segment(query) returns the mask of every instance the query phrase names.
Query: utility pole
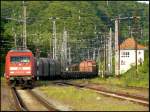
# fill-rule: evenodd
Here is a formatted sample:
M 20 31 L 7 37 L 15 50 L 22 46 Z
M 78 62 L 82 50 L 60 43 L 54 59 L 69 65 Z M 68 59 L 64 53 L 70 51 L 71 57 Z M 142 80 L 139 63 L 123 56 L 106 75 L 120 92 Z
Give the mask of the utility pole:
M 69 47 L 69 65 L 71 65 L 71 47 Z
M 130 38 L 131 36 L 131 26 L 128 26 L 128 34 Z
M 67 32 L 64 27 L 63 42 L 64 43 L 64 57 L 65 57 L 65 60 L 67 62 Z M 67 64 L 67 63 L 66 63 Z M 66 66 L 67 66 L 67 65 Z
M 109 4 L 108 5 L 109 1 L 108 0 L 106 1 L 107 3 L 107 7 Z
M 135 57 L 136 69 L 136 76 L 138 74 L 138 70 L 137 61 L 137 39 L 136 38 L 138 37 L 134 37 L 135 39 Z M 136 20 L 135 19 L 135 21 L 136 21 Z
M 80 27 L 80 18 L 81 20 L 80 15 L 80 8 L 79 11 L 79 22 L 78 23 Z
M 104 70 L 106 72 L 104 72 L 106 76 L 108 72 L 107 70 L 108 66 L 107 60 L 108 62 L 108 57 L 107 52 L 108 54 L 107 49 L 107 45 L 108 47 L 107 42 L 107 36 L 105 31 L 104 34 L 104 66 L 105 66 Z
M 14 40 L 15 48 L 17 48 L 17 44 L 16 37 L 16 32 L 15 32 L 13 27 L 12 26 L 12 31 L 14 34 Z
M 95 47 L 93 50 L 93 60 L 95 60 Z
M 131 33 L 131 37 L 133 37 L 133 33 L 131 28 L 131 32 L 129 33 Z
M 67 50 L 67 32 L 64 27 L 63 36 L 62 46 L 61 53 L 61 62 L 63 66 L 63 70 L 66 69 L 68 63 L 67 59 L 68 61 L 67 57 L 67 53 L 68 55 Z
M 98 49 L 98 74 L 100 74 L 100 66 L 101 62 L 99 61 L 101 61 L 100 54 L 100 46 Z
M 113 73 L 112 72 L 112 29 L 110 28 L 109 34 L 109 38 L 108 42 L 109 40 L 108 45 L 108 66 L 109 74 Z
M 89 48 L 88 50 L 88 59 L 90 59 Z
M 53 54 L 51 54 L 53 50 L 52 49 L 52 42 L 51 35 L 50 35 L 49 39 L 50 51 L 51 56 Z
M 132 26 L 128 26 L 128 27 L 129 32 L 128 30 L 129 34 L 128 32 L 129 37 L 133 37 L 133 33 L 131 27 Z
M 143 31 L 141 27 L 141 39 L 143 36 Z
M 57 49 L 56 44 L 57 44 L 56 31 L 56 19 L 60 19 L 61 18 L 52 17 L 48 19 L 51 20 L 52 20 L 53 26 L 53 34 L 51 35 L 53 35 L 52 39 L 53 47 L 52 46 L 53 50 L 53 59 L 57 59 Z
M 100 40 L 99 53 L 99 72 L 102 77 L 102 69 L 103 71 L 102 67 L 103 63 L 102 62 L 102 49 L 103 51 L 102 46 L 102 35 L 100 35 Z
M 26 49 L 27 48 L 26 41 L 26 5 L 24 1 L 23 2 L 23 48 Z
M 118 48 L 118 25 L 119 21 L 118 20 L 120 19 L 116 18 L 115 21 L 115 75 L 118 76 L 119 74 L 119 69 L 118 64 L 119 66 L 119 59 L 118 61 L 119 56 L 118 58 L 119 53 Z
M 105 35 L 104 33 L 102 38 L 103 40 L 103 45 L 102 43 L 103 48 L 102 46 L 103 50 L 103 62 L 102 67 L 103 65 L 102 70 L 103 68 L 102 77 L 103 78 L 105 74 L 105 56 L 106 58 L 105 49 Z
M 137 49 L 138 51 L 137 46 L 137 39 L 139 35 L 137 34 L 141 32 L 138 30 L 140 30 L 138 25 L 139 23 L 138 24 L 140 17 L 135 16 L 133 19 L 134 21 L 133 28 L 134 26 L 134 33 L 135 47 L 135 59 L 136 71 L 136 75 L 138 75 L 138 66 L 137 53 Z
M 55 19 L 53 19 L 53 59 L 56 59 L 56 28 Z
M 57 42 L 57 44 L 58 50 L 57 48 L 58 55 L 57 57 L 60 61 L 61 59 L 61 55 L 62 51 L 61 53 L 62 47 L 62 33 L 59 33 L 59 38 Z

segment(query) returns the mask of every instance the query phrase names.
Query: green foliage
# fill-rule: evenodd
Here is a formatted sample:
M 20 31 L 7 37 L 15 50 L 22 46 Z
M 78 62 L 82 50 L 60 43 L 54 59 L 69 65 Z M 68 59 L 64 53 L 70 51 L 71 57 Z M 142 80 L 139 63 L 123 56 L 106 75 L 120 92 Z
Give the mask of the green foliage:
M 27 17 L 31 17 L 27 19 L 27 44 L 30 49 L 34 52 L 35 48 L 40 47 L 42 51 L 43 56 L 46 56 L 46 52 L 49 51 L 50 46 L 50 42 L 52 39 L 52 20 L 47 19 L 53 16 L 61 18 L 61 19 L 56 20 L 56 25 L 57 37 L 59 37 L 59 40 L 62 41 L 62 34 L 65 26 L 69 34 L 69 38 L 68 41 L 73 40 L 76 42 L 74 43 L 69 43 L 70 47 L 71 45 L 72 56 L 83 53 L 81 52 L 85 50 L 80 47 L 89 47 L 88 42 L 83 42 L 77 43 L 77 40 L 88 39 L 95 38 L 95 24 L 97 27 L 97 31 L 100 32 L 104 32 L 104 31 L 108 32 L 108 28 L 112 25 L 114 32 L 114 22 L 111 22 L 110 19 L 114 18 L 120 14 L 123 16 L 130 16 L 134 15 L 134 11 L 142 9 L 144 10 L 141 14 L 140 10 L 138 15 L 142 16 L 141 23 L 143 27 L 143 32 L 144 30 L 143 36 L 144 38 L 139 40 L 140 42 L 145 44 L 145 40 L 148 40 L 149 36 L 148 31 L 149 31 L 148 27 L 149 9 L 148 11 L 149 6 L 144 4 L 138 3 L 135 1 L 109 1 L 108 7 L 106 1 L 26 1 L 27 11 Z M 21 1 L 1 1 L 1 11 L 2 17 L 10 17 L 18 19 L 21 19 L 23 15 L 22 12 L 23 10 Z M 22 24 L 11 20 L 7 20 L 7 22 L 3 22 L 4 34 L 4 38 L 8 38 L 13 40 L 13 35 L 12 26 L 14 29 L 17 34 L 17 38 L 20 38 L 22 33 L 23 27 L 22 29 Z M 128 21 L 120 22 L 120 30 L 120 39 L 122 40 L 128 36 Z M 77 56 L 78 61 L 83 56 Z M 41 35 L 32 35 L 36 33 Z M 78 19 L 80 15 L 80 20 Z M 1 20 L 4 21 L 6 20 Z
M 146 50 L 145 55 L 145 59 L 143 65 L 139 65 L 138 68 L 138 72 L 136 76 L 135 70 L 136 72 L 136 68 L 134 67 L 132 68 L 127 72 L 121 75 L 123 76 L 122 79 L 123 80 L 125 85 L 130 86 L 134 86 L 147 87 L 148 89 L 149 85 L 149 81 L 148 83 L 149 75 L 149 60 L 148 53 Z

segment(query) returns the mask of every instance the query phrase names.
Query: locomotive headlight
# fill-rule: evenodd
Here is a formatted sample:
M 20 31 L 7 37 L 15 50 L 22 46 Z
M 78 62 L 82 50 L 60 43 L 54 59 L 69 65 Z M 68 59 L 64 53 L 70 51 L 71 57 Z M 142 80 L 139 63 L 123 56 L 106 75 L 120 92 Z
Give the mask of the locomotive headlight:
M 14 73 L 12 70 L 10 73 Z
M 32 78 L 30 77 L 26 78 L 29 80 Z
M 11 67 L 8 69 L 13 70 L 17 70 L 17 67 Z
M 23 70 L 31 70 L 31 67 L 23 67 Z
M 31 73 L 31 71 L 27 71 L 29 72 L 25 72 L 27 73 Z

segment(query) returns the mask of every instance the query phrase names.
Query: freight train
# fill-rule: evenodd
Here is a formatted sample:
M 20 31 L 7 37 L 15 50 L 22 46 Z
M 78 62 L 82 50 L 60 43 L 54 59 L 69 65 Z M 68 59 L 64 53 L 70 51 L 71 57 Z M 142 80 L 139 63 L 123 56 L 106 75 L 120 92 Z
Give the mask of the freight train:
M 86 60 L 82 61 L 78 64 L 74 64 L 68 67 L 68 71 L 65 71 L 61 69 L 61 64 L 59 61 L 49 58 L 35 58 L 32 53 L 31 51 L 26 49 L 27 50 L 10 50 L 7 55 L 6 57 L 5 70 L 5 76 L 7 80 L 11 83 L 27 84 L 31 85 L 34 81 L 36 79 L 40 80 L 41 79 L 59 79 L 80 78 L 85 78 L 90 77 L 97 76 L 98 72 L 97 66 L 95 61 L 91 60 Z
M 98 71 L 96 62 L 92 60 L 86 60 L 82 61 L 78 64 L 74 64 L 68 67 L 68 71 L 65 71 L 61 69 L 61 65 L 57 60 L 46 58 L 39 58 L 38 60 L 37 58 L 36 68 L 37 68 L 36 72 L 37 72 L 35 77 L 38 79 L 63 79 L 80 78 L 86 78 L 93 77 L 98 75 Z

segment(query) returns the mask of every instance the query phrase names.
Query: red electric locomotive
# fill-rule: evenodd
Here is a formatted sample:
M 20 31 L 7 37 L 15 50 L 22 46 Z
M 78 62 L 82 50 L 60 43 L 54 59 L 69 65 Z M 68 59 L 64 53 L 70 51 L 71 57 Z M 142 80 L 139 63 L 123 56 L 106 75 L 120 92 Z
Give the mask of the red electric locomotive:
M 31 86 L 35 75 L 35 62 L 34 57 L 31 51 L 26 49 L 27 50 L 11 50 L 7 53 L 5 67 L 5 78 L 12 83 L 13 82 L 17 83 L 22 84 L 31 84 Z

